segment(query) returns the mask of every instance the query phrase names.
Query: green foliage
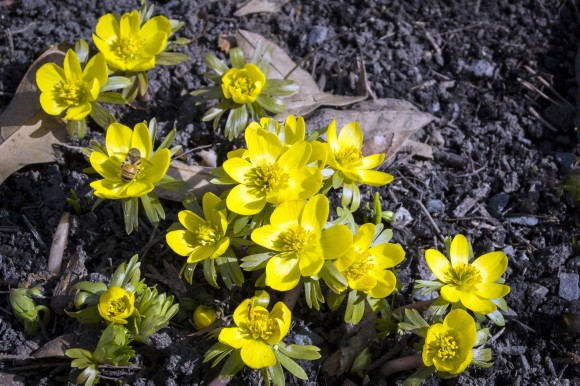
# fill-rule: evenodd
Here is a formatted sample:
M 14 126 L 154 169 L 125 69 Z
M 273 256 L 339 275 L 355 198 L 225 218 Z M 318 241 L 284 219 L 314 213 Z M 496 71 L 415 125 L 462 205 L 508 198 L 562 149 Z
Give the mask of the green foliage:
M 39 287 L 34 287 L 32 288 L 19 288 L 10 290 L 9 299 L 14 315 L 24 327 L 24 331 L 27 336 L 34 336 L 38 330 L 40 322 L 41 323 L 46 326 L 49 322 L 51 313 L 48 307 L 41 305 L 37 305 L 32 296 L 42 296 L 42 293 Z

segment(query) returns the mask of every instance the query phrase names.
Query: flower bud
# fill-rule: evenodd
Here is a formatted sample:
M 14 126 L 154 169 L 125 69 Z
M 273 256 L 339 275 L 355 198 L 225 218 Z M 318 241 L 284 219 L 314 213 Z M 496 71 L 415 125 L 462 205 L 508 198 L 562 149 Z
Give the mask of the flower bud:
M 193 314 L 193 320 L 195 327 L 199 330 L 204 329 L 208 327 L 214 323 L 217 319 L 217 313 L 214 307 L 202 305 L 199 305 L 195 310 Z

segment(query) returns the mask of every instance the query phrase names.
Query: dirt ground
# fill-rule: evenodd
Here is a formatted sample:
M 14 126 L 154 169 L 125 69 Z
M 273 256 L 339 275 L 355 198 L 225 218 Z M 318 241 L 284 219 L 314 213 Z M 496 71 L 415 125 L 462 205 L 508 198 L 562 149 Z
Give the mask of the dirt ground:
M 395 307 L 419 300 L 412 295 L 413 278 L 430 278 L 422 253 L 426 248 L 444 249 L 439 237 L 462 233 L 472 241 L 476 256 L 492 250 L 502 250 L 510 257 L 505 279 L 512 290 L 506 299 L 510 307 L 505 328 L 491 327 L 494 366 L 485 370 L 470 367 L 463 375 L 443 381 L 431 377 L 427 384 L 490 385 L 572 385 L 580 383 L 579 342 L 580 294 L 578 283 L 580 256 L 572 245 L 573 236 L 580 233 L 577 204 L 562 190 L 564 178 L 574 168 L 579 152 L 575 126 L 577 85 L 575 77 L 580 15 L 574 0 L 466 1 L 411 0 L 407 1 L 354 0 L 308 1 L 292 0 L 277 13 L 234 17 L 238 1 L 199 1 L 177 0 L 156 2 L 156 12 L 187 23 L 179 35 L 193 40 L 184 50 L 192 59 L 178 66 L 159 68 L 150 73 L 151 100 L 137 108 L 117 108 L 117 119 L 128 126 L 156 116 L 163 135 L 175 126 L 178 131 L 176 142 L 186 150 L 209 144 L 221 158 L 232 145 L 200 120 L 205 106 L 194 106 L 188 92 L 206 85 L 202 54 L 209 51 L 223 58 L 217 46 L 218 35 L 234 33 L 239 28 L 256 32 L 276 42 L 298 63 L 318 46 L 317 52 L 302 64 L 325 91 L 343 95 L 353 94 L 356 57 L 361 46 L 371 89 L 378 98 L 403 98 L 440 119 L 426 127 L 418 139 L 434 148 L 434 160 L 401 153 L 382 169 L 396 176 L 394 182 L 380 190 L 385 208 L 408 216 L 393 226 L 394 241 L 402 244 L 408 256 L 398 277 L 405 287 L 394 299 Z M 89 163 L 75 150 L 61 147 L 57 163 L 27 167 L 0 185 L 0 374 L 15 374 L 14 384 L 47 385 L 65 382 L 70 370 L 67 359 L 53 358 L 37 362 L 28 356 L 47 342 L 71 330 L 86 336 L 90 329 L 81 328 L 67 317 L 55 314 L 47 327 L 30 339 L 9 311 L 8 290 L 24 283 L 42 282 L 53 234 L 63 211 L 72 211 L 66 200 L 72 188 L 81 197 L 82 213 L 74 216 L 65 258 L 81 254 L 93 280 L 108 276 L 113 266 L 139 252 L 148 282 L 168 291 L 164 260 L 179 269 L 182 260 L 166 246 L 162 237 L 182 206 L 164 201 L 168 218 L 155 229 L 142 220 L 139 232 L 126 236 L 119 205 L 109 202 L 91 211 L 94 200 L 88 183 L 94 178 L 81 172 Z M 84 38 L 89 41 L 98 17 L 108 12 L 125 12 L 137 6 L 136 2 L 76 0 L 0 0 L 0 112 L 7 106 L 27 68 L 44 49 L 53 44 Z M 182 321 L 155 335 L 153 345 L 137 347 L 136 369 L 104 370 L 104 382 L 143 385 L 203 385 L 217 374 L 202 362 L 203 353 L 212 343 L 201 336 L 190 336 L 192 325 Z M 309 310 L 301 300 L 295 310 L 296 321 L 291 338 L 320 345 L 325 356 L 344 343 L 345 328 L 339 312 L 322 314 Z M 221 299 L 227 314 L 248 294 L 248 290 L 214 290 L 200 278 L 184 295 L 199 298 L 206 296 Z M 287 378 L 289 385 L 348 385 L 364 383 L 355 373 L 331 378 L 319 373 L 324 359 L 306 365 L 310 382 Z M 397 336 L 372 343 L 373 362 L 405 340 Z M 85 146 L 93 139 L 103 141 L 103 131 L 91 125 L 86 139 L 70 141 L 72 146 Z M 370 373 L 372 385 L 400 384 L 409 373 L 398 374 L 382 380 Z M 247 370 L 229 384 L 255 384 L 258 380 Z M 44 283 L 47 305 L 58 277 Z M 188 163 L 201 162 L 199 151 L 188 154 Z M 398 357 L 414 353 L 410 345 L 395 352 Z M 366 199 L 376 190 L 362 189 Z M 573 321 L 568 328 L 563 318 Z

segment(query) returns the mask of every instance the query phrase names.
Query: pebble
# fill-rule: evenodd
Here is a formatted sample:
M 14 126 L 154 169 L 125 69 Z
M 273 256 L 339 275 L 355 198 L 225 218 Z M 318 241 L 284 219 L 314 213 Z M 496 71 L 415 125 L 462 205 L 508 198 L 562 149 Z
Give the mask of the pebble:
M 299 331 L 298 331 L 294 339 L 296 344 L 303 345 L 320 345 L 325 341 L 322 337 L 306 327 L 305 327 Z
M 568 152 L 556 152 L 555 155 L 555 159 L 558 164 L 564 169 L 568 170 L 571 169 L 573 164 L 575 160 L 575 158 L 573 154 Z
M 575 273 L 560 273 L 559 277 L 560 281 L 559 290 L 559 296 L 564 299 L 571 301 L 580 298 L 580 279 L 579 274 Z
M 471 73 L 477 77 L 482 78 L 486 77 L 487 78 L 492 78 L 495 68 L 495 66 L 487 60 L 482 59 L 473 63 L 468 69 Z
M 320 44 L 326 39 L 328 32 L 328 28 L 323 26 L 314 26 L 308 35 L 307 42 L 308 46 L 311 47 Z
M 413 221 L 413 217 L 409 211 L 405 208 L 404 207 L 400 207 L 397 211 L 395 215 L 395 219 L 392 226 L 398 229 L 404 228 L 407 225 L 412 221 Z
M 533 226 L 537 225 L 539 221 L 536 217 L 528 216 L 521 216 L 519 217 L 513 217 L 506 219 L 512 224 L 513 224 L 525 226 Z
M 532 296 L 536 297 L 541 300 L 544 300 L 549 292 L 548 288 L 545 287 L 541 285 L 533 283 L 532 286 L 533 289 L 531 293 Z
M 509 246 L 504 247 L 502 251 L 505 254 L 509 257 L 513 257 L 515 252 L 515 250 L 512 245 L 507 245 Z
M 434 200 L 429 200 L 427 203 L 427 209 L 429 213 L 433 214 L 437 214 L 441 213 L 445 210 L 445 206 L 443 202 L 442 201 L 437 199 L 432 199 Z
M 505 193 L 501 192 L 496 194 L 490 198 L 488 203 L 491 214 L 495 217 L 498 217 L 504 210 L 508 204 L 511 197 Z
M 530 369 L 530 367 L 529 363 L 527 359 L 524 355 L 520 355 L 518 358 L 517 362 L 519 366 L 518 366 L 521 370 L 522 371 L 524 376 L 525 376 L 529 373 Z

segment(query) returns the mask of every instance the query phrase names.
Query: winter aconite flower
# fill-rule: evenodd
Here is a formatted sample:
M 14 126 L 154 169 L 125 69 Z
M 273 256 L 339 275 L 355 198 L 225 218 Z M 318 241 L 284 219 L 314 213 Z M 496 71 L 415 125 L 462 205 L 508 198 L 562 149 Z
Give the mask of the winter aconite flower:
M 477 333 L 474 319 L 465 311 L 461 309 L 457 309 L 452 311 L 447 315 L 442 323 L 437 323 L 432 325 L 428 328 L 422 354 L 422 359 L 425 366 L 429 367 L 434 366 L 437 371 L 455 375 L 460 373 L 472 362 L 473 356 L 472 349 L 477 341 Z
M 340 257 L 350 248 L 352 241 L 352 232 L 344 225 L 335 225 L 324 229 L 329 212 L 329 201 L 324 195 L 316 195 L 307 202 L 302 201 L 291 201 L 285 202 L 276 207 L 271 216 L 269 224 L 256 229 L 251 234 L 252 241 L 277 253 L 267 261 L 265 284 L 276 290 L 286 291 L 295 287 L 299 282 L 302 276 L 310 276 L 317 275 L 323 267 L 325 260 L 332 260 Z
M 376 228 L 374 224 L 367 223 L 362 225 L 354 237 L 351 248 L 340 258 L 335 263 L 336 266 L 346 279 L 350 288 L 359 291 L 369 294 L 372 298 L 384 298 L 392 293 L 396 284 L 396 278 L 394 274 L 386 268 L 391 268 L 402 262 L 405 256 L 405 252 L 400 245 L 391 243 L 384 243 L 371 247 Z
M 193 316 L 193 320 L 195 327 L 199 330 L 207 328 L 213 324 L 217 320 L 218 316 L 215 308 L 211 306 L 199 305 L 194 311 Z
M 238 184 L 229 193 L 226 200 L 228 209 L 241 215 L 252 215 L 258 213 L 265 207 L 266 203 L 278 204 L 287 201 L 305 199 L 313 195 L 321 188 L 322 176 L 317 167 L 306 166 L 311 156 L 311 145 L 303 141 L 299 141 L 285 151 L 278 137 L 274 134 L 255 127 L 246 129 L 245 137 L 248 148 L 247 158 L 235 157 L 226 160 L 223 165 L 225 172 Z
M 41 92 L 40 103 L 44 111 L 50 115 L 59 115 L 66 111 L 65 120 L 78 121 L 82 120 L 91 113 L 92 105 L 99 95 L 101 88 L 107 83 L 108 75 L 107 67 L 104 56 L 100 54 L 95 55 L 82 70 L 76 52 L 69 49 L 65 57 L 63 68 L 53 63 L 46 63 L 36 72 L 36 82 Z
M 187 263 L 195 263 L 208 258 L 215 258 L 222 255 L 226 251 L 230 244 L 230 238 L 225 236 L 228 224 L 226 208 L 219 209 L 222 202 L 222 200 L 213 193 L 209 192 L 204 195 L 202 202 L 205 220 L 189 210 L 179 212 L 179 221 L 186 229 L 171 231 L 165 236 L 168 244 L 177 254 L 188 257 Z
M 133 130 L 126 126 L 119 123 L 115 123 L 109 126 L 106 136 L 106 152 L 93 151 L 90 156 L 90 162 L 95 171 L 101 175 L 104 179 L 92 182 L 91 187 L 95 189 L 95 195 L 102 198 L 113 199 L 120 199 L 145 196 L 154 189 L 155 185 L 164 176 L 168 169 L 170 161 L 170 152 L 167 148 L 159 149 L 153 154 L 152 139 L 147 126 L 143 123 L 137 124 Z
M 202 99 L 221 99 L 221 102 L 209 109 L 202 118 L 203 122 L 213 120 L 214 128 L 217 128 L 219 121 L 224 113 L 229 110 L 225 127 L 225 135 L 230 140 L 236 138 L 251 122 L 267 116 L 266 111 L 275 114 L 283 112 L 286 107 L 286 103 L 277 97 L 291 95 L 298 89 L 291 80 L 283 79 L 268 79 L 270 69 L 271 49 L 263 46 L 262 42 L 258 42 L 251 62 L 247 64 L 241 49 L 237 47 L 230 49 L 229 53 L 231 64 L 231 69 L 215 56 L 207 53 L 204 58 L 206 65 L 218 75 L 206 74 L 207 77 L 219 84 L 215 86 L 194 91 L 191 94 Z
M 139 12 L 135 10 L 130 13 L 123 14 L 119 20 L 112 14 L 107 14 L 101 17 L 96 26 L 96 34 L 93 34 L 93 40 L 99 51 L 103 53 L 107 62 L 111 68 L 115 70 L 139 72 L 148 70 L 154 67 L 156 63 L 156 55 L 160 54 L 165 48 L 172 29 L 170 21 L 165 16 L 155 16 L 141 25 L 142 21 Z
M 234 312 L 233 319 L 236 327 L 222 328 L 218 338 L 220 343 L 228 345 L 236 349 L 240 349 L 241 359 L 249 368 L 258 369 L 272 366 L 278 362 L 271 346 L 280 342 L 288 333 L 291 322 L 291 312 L 284 303 L 278 302 L 269 313 L 266 307 L 270 301 L 266 292 L 259 297 L 255 296 L 242 302 Z
M 508 261 L 506 255 L 502 252 L 490 252 L 478 258 L 470 264 L 469 260 L 470 248 L 467 239 L 462 235 L 457 235 L 452 239 L 450 250 L 450 261 L 441 253 L 434 249 L 428 249 L 425 254 L 427 264 L 438 280 L 445 284 L 440 289 L 441 296 L 450 303 L 460 302 L 468 309 L 481 314 L 488 314 L 496 311 L 497 307 L 490 299 L 501 298 L 510 293 L 510 288 L 506 285 L 497 282 L 506 270 Z
M 356 210 L 360 203 L 360 194 L 357 183 L 362 183 L 371 186 L 380 186 L 388 184 L 393 180 L 393 176 L 387 173 L 378 171 L 372 169 L 379 166 L 384 160 L 385 154 L 376 154 L 364 157 L 362 154 L 363 133 L 358 122 L 350 122 L 342 128 L 337 137 L 336 121 L 333 119 L 328 128 L 327 138 L 328 148 L 328 154 L 327 163 L 335 172 L 333 179 L 333 186 L 336 188 L 344 183 L 342 201 L 342 205 L 347 205 L 352 202 L 351 210 Z
M 129 317 L 133 314 L 134 310 L 135 297 L 133 293 L 117 286 L 112 286 L 100 296 L 98 306 L 99 314 L 108 321 L 119 324 L 126 324 Z

